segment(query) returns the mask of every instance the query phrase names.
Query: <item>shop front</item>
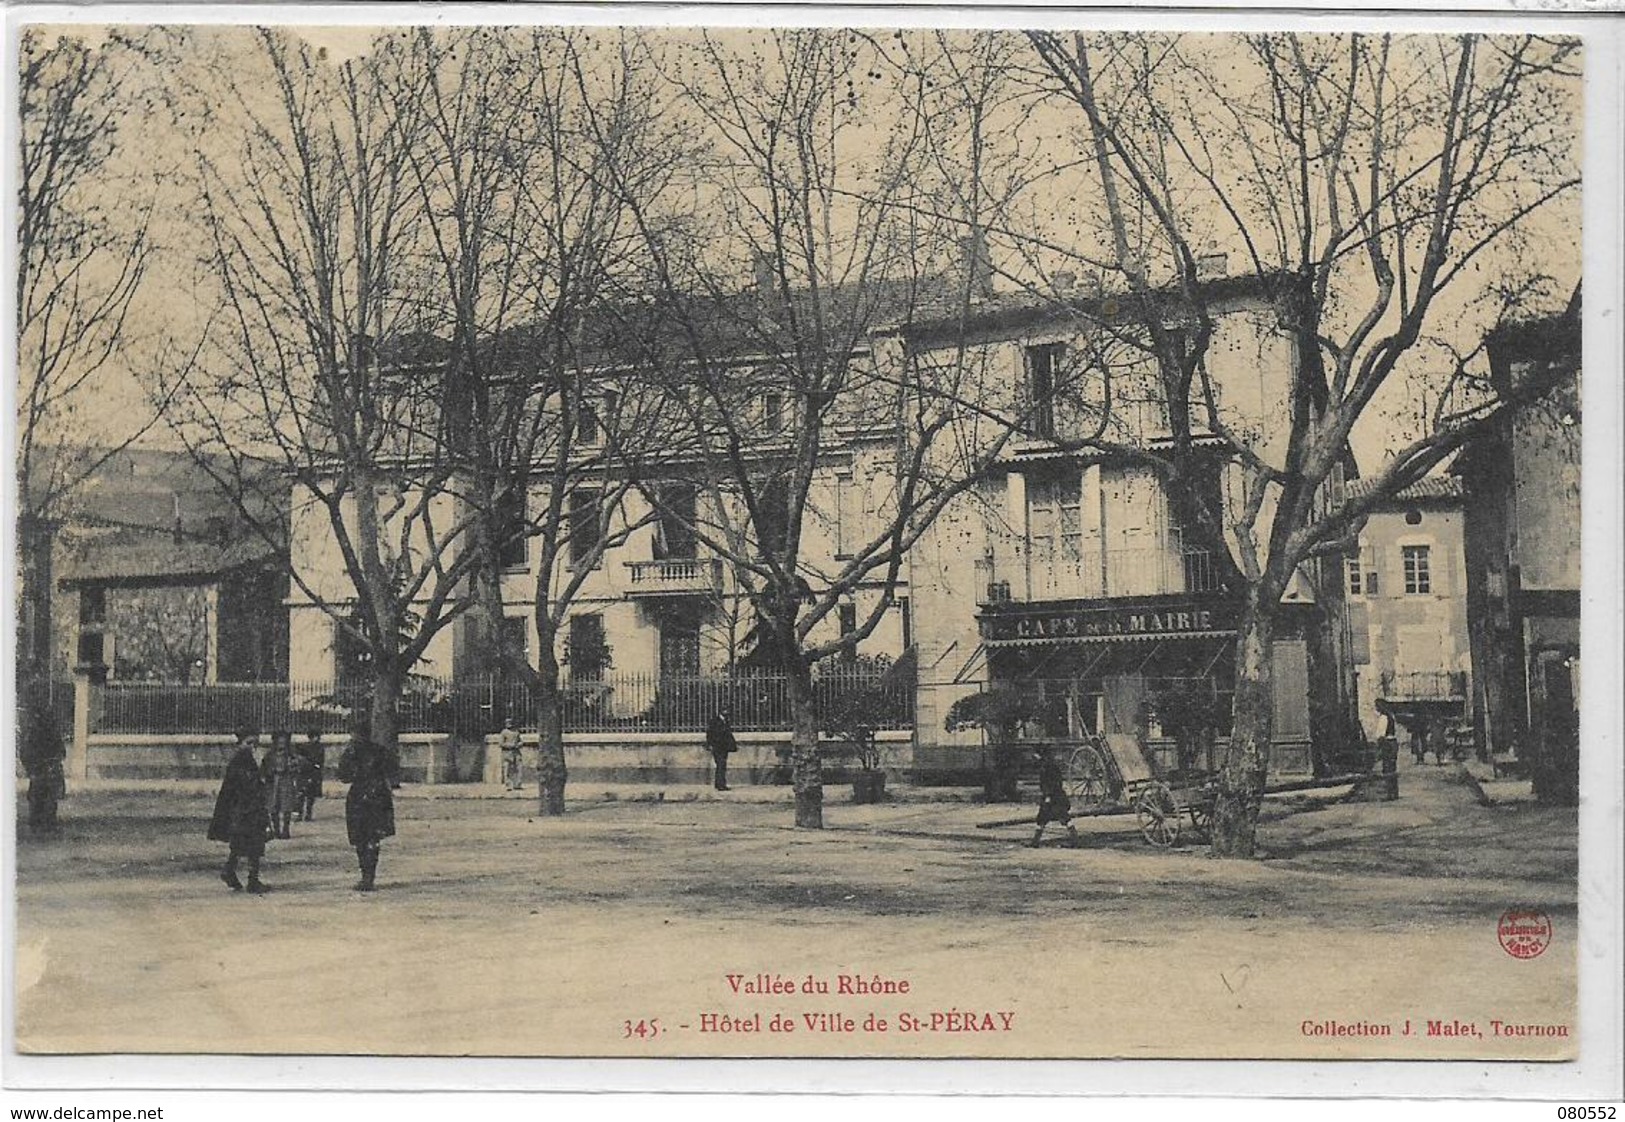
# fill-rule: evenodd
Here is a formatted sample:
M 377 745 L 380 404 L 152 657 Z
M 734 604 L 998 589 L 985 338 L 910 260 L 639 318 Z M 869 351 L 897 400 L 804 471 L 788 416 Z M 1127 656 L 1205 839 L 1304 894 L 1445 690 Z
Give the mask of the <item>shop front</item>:
M 1163 596 L 1103 604 L 1085 601 L 986 605 L 979 617 L 979 629 L 987 652 L 990 685 L 1015 685 L 1034 700 L 1037 718 L 1021 731 L 1024 739 L 1066 741 L 1113 734 L 1132 734 L 1159 771 L 1213 770 L 1221 763 L 1231 729 L 1238 605 L 1224 599 Z M 1274 733 L 1269 770 L 1276 775 L 1302 775 L 1311 771 L 1306 646 L 1296 621 L 1274 643 Z

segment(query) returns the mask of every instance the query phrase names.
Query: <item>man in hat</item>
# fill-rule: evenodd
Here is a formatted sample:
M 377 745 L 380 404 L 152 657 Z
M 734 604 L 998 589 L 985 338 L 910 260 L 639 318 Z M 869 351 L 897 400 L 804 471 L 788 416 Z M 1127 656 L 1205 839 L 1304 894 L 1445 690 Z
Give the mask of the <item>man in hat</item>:
M 268 890 L 260 880 L 260 867 L 271 822 L 255 752 L 258 738 L 257 731 L 247 726 L 237 730 L 235 749 L 229 761 L 207 833 L 209 839 L 229 844 L 229 856 L 220 878 L 234 891 L 245 888 L 238 876 L 239 861 L 246 858 L 248 865 L 247 892 L 260 894 Z
M 737 750 L 737 743 L 725 711 L 717 711 L 711 718 L 706 731 L 706 743 L 714 761 L 714 786 L 717 791 L 728 791 L 727 776 L 728 756 Z
M 1038 847 L 1046 827 L 1050 822 L 1059 822 L 1065 826 L 1071 844 L 1076 845 L 1080 839 L 1071 821 L 1071 804 L 1065 789 L 1064 777 L 1053 747 L 1047 746 L 1039 751 L 1039 772 L 1040 802 L 1036 819 L 1036 830 L 1029 846 Z

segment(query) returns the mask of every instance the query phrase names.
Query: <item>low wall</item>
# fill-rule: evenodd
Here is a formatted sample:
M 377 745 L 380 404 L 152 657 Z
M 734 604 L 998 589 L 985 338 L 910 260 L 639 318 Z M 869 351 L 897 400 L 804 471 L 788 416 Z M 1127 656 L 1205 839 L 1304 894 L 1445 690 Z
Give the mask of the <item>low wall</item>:
M 568 734 L 565 739 L 566 760 L 572 780 L 591 782 L 703 783 L 711 781 L 712 761 L 701 733 L 639 734 Z M 86 776 L 98 780 L 211 780 L 220 778 L 234 747 L 230 737 L 202 735 L 94 734 L 87 739 Z M 462 740 L 443 734 L 402 734 L 399 739 L 402 781 L 415 784 L 500 783 L 501 759 L 495 736 L 481 740 Z M 739 749 L 730 760 L 730 780 L 743 784 L 786 783 L 790 733 L 736 733 Z M 895 782 L 909 772 L 911 733 L 898 731 L 877 733 L 882 765 Z M 842 741 L 825 741 L 826 777 L 832 782 L 844 782 L 849 771 Z M 525 736 L 525 780 L 534 781 L 535 735 Z M 333 779 L 344 742 L 336 739 L 328 744 L 327 777 Z
M 713 764 L 701 733 L 572 733 L 565 736 L 566 763 L 572 780 L 611 783 L 710 783 Z M 98 734 L 89 737 L 85 773 L 94 780 L 219 779 L 233 746 L 229 736 Z M 436 734 L 401 734 L 400 741 L 402 780 L 413 784 L 501 783 L 501 755 L 494 736 L 481 741 Z M 981 783 L 982 748 L 957 745 L 913 745 L 910 731 L 877 732 L 882 765 L 890 781 L 926 785 L 964 785 Z M 738 751 L 730 758 L 729 779 L 741 785 L 788 783 L 789 732 L 737 733 Z M 1304 777 L 1311 771 L 1308 742 L 1279 742 L 1271 748 L 1270 775 L 1286 778 Z M 825 778 L 832 783 L 847 782 L 854 767 L 843 740 L 825 740 Z M 524 736 L 525 783 L 534 781 L 535 734 Z M 1158 741 L 1150 746 L 1158 767 L 1172 766 L 1173 745 Z M 333 778 L 344 743 L 337 738 L 328 744 L 327 775 Z
M 713 764 L 703 733 L 572 733 L 565 736 L 566 763 L 572 781 L 594 782 L 711 783 Z M 736 732 L 737 751 L 729 758 L 729 781 L 740 785 L 788 783 L 789 732 Z M 910 769 L 912 733 L 905 730 L 876 733 L 881 765 L 893 782 L 906 779 Z M 853 766 L 847 757 L 845 741 L 824 740 L 825 780 L 837 783 L 846 781 Z M 487 782 L 500 782 L 500 751 L 493 736 L 486 739 Z M 523 777 L 527 784 L 533 781 L 537 736 L 525 733 Z

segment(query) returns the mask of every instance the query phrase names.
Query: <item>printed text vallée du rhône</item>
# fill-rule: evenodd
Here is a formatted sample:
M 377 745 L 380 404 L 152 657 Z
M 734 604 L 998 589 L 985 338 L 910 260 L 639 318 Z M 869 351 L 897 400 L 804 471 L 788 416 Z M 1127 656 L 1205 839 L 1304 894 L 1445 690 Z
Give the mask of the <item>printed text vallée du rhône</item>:
M 745 998 L 865 998 L 858 1009 L 799 1001 L 786 1008 L 749 1011 L 703 1011 L 675 1023 L 651 1018 L 625 1022 L 622 1036 L 649 1039 L 674 1030 L 685 1033 L 788 1035 L 792 1034 L 931 1033 L 961 1034 L 1014 1032 L 1016 1021 L 1015 1010 L 985 1010 L 951 1005 L 939 1007 L 915 1006 L 908 999 L 917 997 L 911 980 L 874 974 L 847 974 L 791 976 L 775 973 L 723 974 L 726 995 Z M 900 999 L 882 1009 L 873 1004 L 875 998 Z

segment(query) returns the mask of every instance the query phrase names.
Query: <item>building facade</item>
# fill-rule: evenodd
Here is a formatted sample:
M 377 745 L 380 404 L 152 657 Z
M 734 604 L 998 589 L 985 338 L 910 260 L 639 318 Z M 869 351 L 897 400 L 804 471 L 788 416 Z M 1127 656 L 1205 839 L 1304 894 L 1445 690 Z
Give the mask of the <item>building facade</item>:
M 944 721 L 955 700 L 981 690 L 1011 684 L 1040 699 L 1042 717 L 1023 734 L 1034 739 L 1074 739 L 1091 734 L 1131 734 L 1167 767 L 1177 767 L 1176 714 L 1210 713 L 1217 747 L 1228 737 L 1240 590 L 1227 584 L 1223 562 L 1188 536 L 1156 471 L 1138 451 L 1155 451 L 1168 435 L 1155 378 L 1143 354 L 1114 344 L 1099 301 L 992 300 L 968 326 L 975 346 L 1007 373 L 1012 409 L 1029 429 L 972 498 L 945 516 L 910 560 L 921 681 L 916 734 L 921 765 L 929 771 L 934 750 L 949 759 L 980 743 L 980 732 L 946 732 Z M 1318 565 L 1296 574 L 1281 606 L 1274 643 L 1274 738 L 1271 766 L 1278 774 L 1331 770 L 1346 724 L 1310 720 L 1317 703 L 1334 708 L 1349 695 L 1337 646 L 1323 641 L 1327 628 L 1342 628 L 1340 575 L 1323 592 Z M 1282 417 L 1291 342 L 1279 330 L 1267 286 L 1255 278 L 1228 278 L 1214 283 L 1215 332 L 1206 361 L 1226 411 L 1239 418 Z M 1222 484 L 1231 449 L 1218 436 L 1196 434 L 1216 491 Z M 913 347 L 958 346 L 958 321 L 938 331 L 928 324 L 914 328 Z M 1275 452 L 1283 434 L 1255 426 L 1260 454 Z M 1111 395 L 1102 393 L 1110 369 Z
M 1516 758 L 1530 774 L 1539 797 L 1569 804 L 1578 799 L 1580 679 L 1581 499 L 1580 329 L 1577 306 L 1567 315 L 1501 328 L 1488 340 L 1492 381 L 1498 393 L 1510 396 L 1537 378 L 1556 387 L 1534 405 L 1504 415 L 1497 427 L 1458 457 L 1453 469 L 1465 488 L 1467 602 L 1474 684 L 1471 712 L 1480 750 L 1497 758 Z
M 1345 560 L 1345 584 L 1361 725 L 1371 740 L 1381 734 L 1385 708 L 1420 737 L 1442 736 L 1467 713 L 1473 680 L 1468 630 L 1463 498 L 1460 480 L 1449 475 L 1423 479 L 1372 510 L 1360 534 L 1358 553 Z M 1364 494 L 1362 480 L 1348 486 L 1352 498 Z

